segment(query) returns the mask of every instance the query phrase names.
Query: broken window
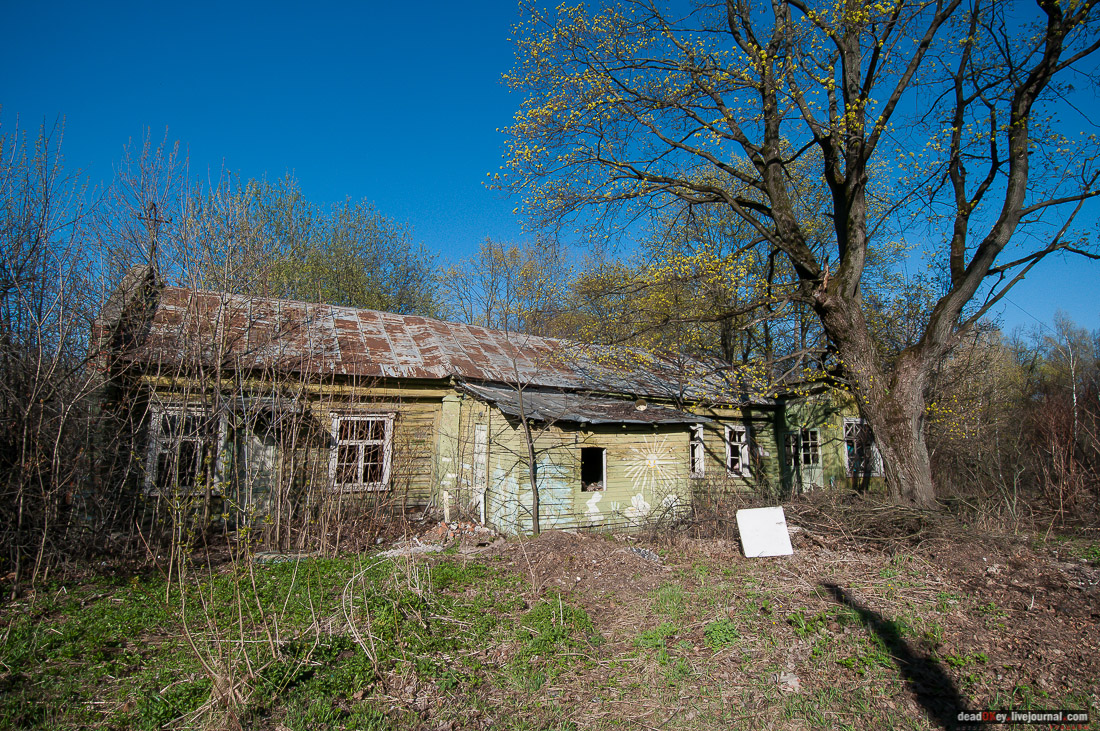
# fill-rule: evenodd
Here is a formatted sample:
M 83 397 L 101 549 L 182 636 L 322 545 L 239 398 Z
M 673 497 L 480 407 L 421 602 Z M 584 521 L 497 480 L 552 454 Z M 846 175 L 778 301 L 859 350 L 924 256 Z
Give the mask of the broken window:
M 881 476 L 883 472 L 882 461 L 876 445 L 871 427 L 865 420 L 858 418 L 844 418 L 845 459 L 847 472 L 851 476 Z
M 740 475 L 747 474 L 749 463 L 749 451 L 748 432 L 746 426 L 726 426 L 725 430 L 726 438 L 726 456 L 727 472 L 732 475 Z
M 691 477 L 703 477 L 705 469 L 705 450 L 703 436 L 703 427 L 700 425 L 691 426 L 691 436 L 689 446 L 689 469 Z
M 388 488 L 392 446 L 393 414 L 364 416 L 336 416 L 333 421 L 333 432 L 334 444 L 330 458 L 330 474 L 335 488 L 342 490 L 383 490 Z
M 817 429 L 802 428 L 798 430 L 786 433 L 785 444 L 786 458 L 788 466 L 794 468 L 800 466 L 817 466 L 821 464 L 819 433 Z
M 606 481 L 606 449 L 597 447 L 581 447 L 581 491 L 601 491 L 605 489 Z
M 222 420 L 209 416 L 202 407 L 153 407 L 151 413 L 146 478 L 146 489 L 167 493 L 174 491 L 192 492 L 215 486 L 217 481 L 217 448 L 224 432 Z

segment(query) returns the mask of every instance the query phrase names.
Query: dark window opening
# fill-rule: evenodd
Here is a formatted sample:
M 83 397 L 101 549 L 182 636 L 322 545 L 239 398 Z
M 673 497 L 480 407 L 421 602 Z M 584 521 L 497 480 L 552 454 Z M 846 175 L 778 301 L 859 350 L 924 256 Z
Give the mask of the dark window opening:
M 581 452 L 581 479 L 582 491 L 600 491 L 605 489 L 605 449 L 596 447 L 582 447 Z
M 729 474 L 741 475 L 745 473 L 748 462 L 749 454 L 748 433 L 746 428 L 741 426 L 727 426 L 726 430 L 727 450 L 727 470 Z
M 799 467 L 813 467 L 821 464 L 820 443 L 818 429 L 802 429 L 786 433 L 785 442 L 786 460 L 789 467 L 793 469 Z
M 337 456 L 337 482 L 343 484 L 354 484 L 359 482 L 358 473 L 358 459 L 359 455 L 357 446 L 339 445 Z
M 849 475 L 860 477 L 881 476 L 883 472 L 881 460 L 870 425 L 861 419 L 846 418 L 844 422 L 844 436 L 846 452 L 846 462 Z
M 189 492 L 213 484 L 216 476 L 216 421 L 199 414 L 172 411 L 161 415 L 158 424 L 153 425 L 153 474 L 150 483 L 163 492 L 178 489 Z

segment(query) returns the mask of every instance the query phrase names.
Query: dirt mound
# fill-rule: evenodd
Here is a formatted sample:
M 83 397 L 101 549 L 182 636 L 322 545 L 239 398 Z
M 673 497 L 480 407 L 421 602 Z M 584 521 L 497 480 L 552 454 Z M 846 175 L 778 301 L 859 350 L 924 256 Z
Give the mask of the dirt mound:
M 540 592 L 548 590 L 569 591 L 599 595 L 630 595 L 647 593 L 657 586 L 669 570 L 658 553 L 628 537 L 616 537 L 560 531 L 546 531 L 537 537 L 515 540 L 492 547 L 486 554 L 499 556 L 518 572 L 526 574 L 533 588 Z

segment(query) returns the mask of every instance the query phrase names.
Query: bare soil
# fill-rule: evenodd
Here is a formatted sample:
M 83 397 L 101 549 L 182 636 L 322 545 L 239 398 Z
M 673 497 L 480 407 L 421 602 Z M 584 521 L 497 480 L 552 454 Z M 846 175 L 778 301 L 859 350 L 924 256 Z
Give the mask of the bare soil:
M 787 510 L 796 553 L 788 558 L 746 559 L 733 539 L 687 537 L 681 531 L 656 542 L 621 536 L 547 532 L 538 537 L 462 549 L 467 560 L 488 562 L 522 575 L 532 597 L 555 591 L 586 610 L 606 642 L 534 695 L 498 687 L 485 689 L 489 709 L 552 709 L 551 717 L 583 728 L 622 724 L 644 728 L 813 728 L 952 727 L 961 708 L 1092 708 L 1095 720 L 1100 701 L 1100 567 L 1028 537 L 977 532 L 951 516 L 889 513 L 845 514 L 806 503 Z M 740 639 L 724 646 L 708 640 L 708 627 L 727 618 Z M 455 727 L 486 728 L 498 725 L 491 712 L 468 715 Z M 657 652 L 644 647 L 644 632 L 671 627 Z

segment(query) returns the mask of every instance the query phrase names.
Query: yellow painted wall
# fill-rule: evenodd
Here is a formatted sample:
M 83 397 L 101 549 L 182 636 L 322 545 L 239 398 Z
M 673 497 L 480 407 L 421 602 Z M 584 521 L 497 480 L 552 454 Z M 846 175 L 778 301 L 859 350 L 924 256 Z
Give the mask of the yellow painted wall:
M 703 476 L 692 480 L 695 490 L 744 490 L 767 494 L 775 494 L 781 484 L 781 446 L 778 442 L 776 432 L 776 410 L 764 407 L 730 408 L 720 407 L 698 407 L 692 411 L 713 421 L 703 425 L 706 458 Z M 725 425 L 748 427 L 750 449 L 750 468 L 747 473 L 738 474 L 727 472 L 726 460 Z
M 298 450 L 296 458 L 295 480 L 303 482 L 312 490 L 328 487 L 330 450 L 327 435 L 331 434 L 332 419 L 335 414 L 395 413 L 391 460 L 391 479 L 388 494 L 398 503 L 414 506 L 424 505 L 431 500 L 439 476 L 435 454 L 443 407 L 442 396 L 454 391 L 415 383 L 401 384 L 388 383 L 384 388 L 375 383 L 270 382 L 263 379 L 251 379 L 243 382 L 222 381 L 222 394 L 258 396 L 297 395 L 300 401 L 309 405 L 308 430 L 304 422 L 296 428 Z M 201 404 L 212 389 L 202 388 L 202 382 L 195 379 L 150 376 L 144 380 L 154 400 L 163 404 L 182 403 Z M 283 479 L 290 479 L 286 473 L 290 457 L 285 451 L 279 456 Z
M 684 426 L 640 427 L 602 426 L 585 429 L 566 424 L 547 427 L 533 424 L 540 502 L 540 529 L 589 528 L 636 529 L 659 520 L 667 520 L 690 507 L 690 486 L 688 478 L 688 429 Z M 487 522 L 506 534 L 523 533 L 531 531 L 531 493 L 526 442 L 520 425 L 494 410 L 490 418 L 491 441 Z M 603 491 L 582 491 L 580 461 L 582 447 L 598 447 L 606 449 L 606 481 Z
M 783 409 L 758 406 L 743 408 L 698 407 L 693 411 L 709 421 L 704 424 L 705 467 L 702 479 L 689 476 L 689 424 L 646 426 L 609 425 L 587 428 L 563 422 L 548 426 L 533 423 L 541 507 L 541 528 L 593 528 L 634 529 L 688 509 L 693 492 L 708 490 L 747 490 L 780 496 L 786 482 L 780 433 L 792 420 L 811 421 L 808 402 L 784 415 Z M 520 425 L 491 406 L 438 382 L 325 382 L 277 383 L 258 378 L 242 382 L 222 381 L 221 392 L 292 396 L 307 404 L 318 436 L 296 453 L 298 481 L 311 492 L 328 485 L 329 435 L 334 413 L 396 413 L 389 495 L 403 505 L 446 507 L 451 518 L 480 519 L 507 534 L 531 531 L 531 496 L 527 450 Z M 725 424 L 749 426 L 751 471 L 747 474 L 729 474 L 726 469 Z M 149 377 L 145 382 L 158 401 L 202 401 L 199 383 L 193 379 Z M 587 446 L 606 448 L 606 483 L 603 491 L 581 490 L 580 450 Z M 834 469 L 841 455 L 833 439 L 823 445 L 827 470 Z M 840 404 L 824 405 L 823 427 L 838 423 Z M 488 436 L 482 461 L 476 451 L 478 428 Z

